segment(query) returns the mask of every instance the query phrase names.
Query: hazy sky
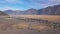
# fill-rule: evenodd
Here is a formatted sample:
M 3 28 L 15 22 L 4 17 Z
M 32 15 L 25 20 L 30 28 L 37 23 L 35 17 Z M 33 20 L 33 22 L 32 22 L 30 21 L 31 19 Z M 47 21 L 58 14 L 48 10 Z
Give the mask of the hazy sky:
M 31 8 L 37 8 L 35 9 L 43 8 L 48 6 L 57 5 L 55 4 L 60 4 L 60 0 L 0 0 L 0 10 L 12 9 L 15 10 L 25 10 Z

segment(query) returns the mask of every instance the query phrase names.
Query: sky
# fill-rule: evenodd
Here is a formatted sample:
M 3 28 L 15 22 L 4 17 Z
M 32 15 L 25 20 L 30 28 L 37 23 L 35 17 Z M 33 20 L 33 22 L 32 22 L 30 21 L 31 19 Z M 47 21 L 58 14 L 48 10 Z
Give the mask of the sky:
M 60 0 L 0 0 L 0 10 L 9 10 L 7 9 L 15 10 L 26 10 L 30 8 L 39 9 L 44 8 L 50 6 L 56 5 L 60 4 Z

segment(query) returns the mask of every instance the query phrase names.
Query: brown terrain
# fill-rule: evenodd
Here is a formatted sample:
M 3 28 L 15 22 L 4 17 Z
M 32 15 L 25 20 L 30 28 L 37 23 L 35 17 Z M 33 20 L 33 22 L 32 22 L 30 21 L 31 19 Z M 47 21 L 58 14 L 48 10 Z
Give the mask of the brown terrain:
M 59 29 L 60 25 L 59 24 L 57 24 L 59 25 L 55 24 L 60 22 L 57 22 L 59 20 L 60 16 L 44 16 L 43 18 L 43 15 L 39 16 L 40 15 L 22 15 L 18 16 L 0 16 L 0 34 L 56 34 L 58 33 L 59 34 L 60 30 L 59 32 L 60 28 Z M 56 23 L 54 22 L 55 20 L 56 22 Z M 53 19 L 53 17 L 54 17 L 54 18 Z M 57 33 L 55 33 L 55 32 L 56 32 Z

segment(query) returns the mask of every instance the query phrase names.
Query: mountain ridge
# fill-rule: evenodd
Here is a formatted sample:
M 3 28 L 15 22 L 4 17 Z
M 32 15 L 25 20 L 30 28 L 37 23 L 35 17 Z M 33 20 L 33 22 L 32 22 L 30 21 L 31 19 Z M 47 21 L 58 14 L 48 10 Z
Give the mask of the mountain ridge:
M 5 10 L 7 11 L 3 11 L 8 14 L 9 14 L 13 15 L 11 14 L 16 15 L 60 15 L 60 5 L 56 5 L 54 6 L 50 6 L 45 8 L 39 9 L 38 10 L 33 8 L 29 9 L 25 11 L 19 11 L 21 10 L 15 11 L 11 10 L 9 11 Z
M 7 16 L 9 15 L 5 13 L 1 11 L 0 11 L 0 16 Z

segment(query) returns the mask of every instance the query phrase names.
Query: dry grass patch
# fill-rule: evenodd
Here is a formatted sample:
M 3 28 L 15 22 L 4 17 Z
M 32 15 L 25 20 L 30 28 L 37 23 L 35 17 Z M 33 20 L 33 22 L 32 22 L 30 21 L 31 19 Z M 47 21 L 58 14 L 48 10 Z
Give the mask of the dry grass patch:
M 31 28 L 37 30 L 42 31 L 51 30 L 53 28 L 47 25 L 40 25 L 36 24 L 38 25 L 31 25 Z
M 60 16 L 54 15 L 18 15 L 20 16 L 16 16 L 19 17 L 29 18 L 38 19 L 42 19 L 50 21 L 56 21 L 60 20 Z
M 52 30 L 52 27 L 45 24 L 35 24 L 23 23 L 18 23 L 20 24 L 15 24 L 14 23 L 13 28 L 20 29 L 28 29 L 29 28 L 33 30 L 37 30 L 41 31 Z
M 44 31 L 48 30 L 52 30 L 54 28 L 51 26 L 49 26 L 45 24 L 35 24 L 23 23 L 17 23 L 19 24 L 8 25 L 4 24 L 0 24 L 0 30 L 4 30 L 11 29 L 29 29 L 29 28 L 33 30 Z
M 27 29 L 29 27 L 29 23 L 20 23 L 18 24 L 14 24 L 13 27 L 17 29 Z

